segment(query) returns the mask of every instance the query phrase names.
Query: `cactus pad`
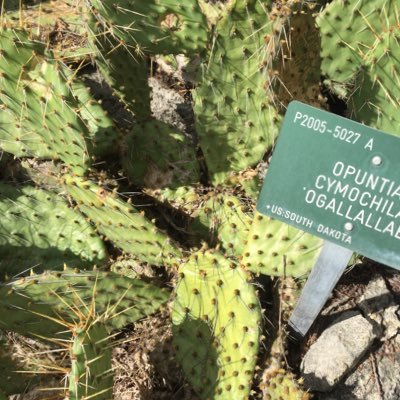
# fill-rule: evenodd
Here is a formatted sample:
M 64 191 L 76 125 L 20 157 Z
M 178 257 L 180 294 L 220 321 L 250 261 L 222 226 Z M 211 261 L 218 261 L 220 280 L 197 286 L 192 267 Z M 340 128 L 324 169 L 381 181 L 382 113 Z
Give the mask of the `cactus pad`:
M 284 60 L 279 66 L 279 73 L 278 86 L 275 90 L 279 99 L 286 107 L 290 101 L 295 99 L 304 103 L 317 107 L 321 106 L 320 91 L 319 85 L 321 80 L 320 73 L 321 61 L 320 52 L 321 46 L 319 33 L 315 25 L 315 20 L 312 14 L 312 10 L 307 10 L 304 6 L 305 10 L 298 11 L 294 11 L 290 18 L 290 26 L 288 44 L 282 48 Z
M 113 381 L 111 360 L 112 350 L 108 340 L 108 333 L 106 328 L 99 323 L 93 322 L 89 322 L 90 326 L 78 326 L 73 329 L 73 342 L 70 350 L 71 362 L 71 370 L 68 376 L 69 384 L 68 400 L 74 400 L 92 399 L 101 400 L 109 400 L 112 396 Z
M 280 118 L 274 105 L 271 95 L 268 91 L 269 79 L 264 68 L 268 54 L 264 37 L 272 35 L 272 24 L 268 22 L 267 6 L 256 0 L 238 0 L 230 12 L 225 15 L 216 28 L 216 34 L 207 60 L 203 64 L 200 84 L 194 92 L 196 124 L 199 139 L 213 184 L 222 183 L 232 171 L 240 171 L 258 163 L 266 152 L 274 143 Z
M 251 226 L 246 245 L 244 250 L 242 262 L 251 272 L 275 276 L 287 276 L 300 277 L 306 275 L 312 268 L 319 254 L 323 240 L 281 222 L 256 213 Z
M 268 371 L 263 375 L 260 387 L 263 393 L 263 399 L 268 400 L 307 400 L 311 399 L 310 394 L 303 390 L 301 386 L 292 373 L 288 372 L 283 369 L 276 369 L 272 371 Z
M 120 0 L 116 2 L 109 0 L 88 0 L 89 4 L 96 19 L 100 29 L 113 35 L 120 43 L 149 54 L 163 54 L 182 53 L 191 54 L 199 52 L 207 45 L 207 23 L 196 0 L 188 0 L 183 3 L 178 3 L 173 0 L 151 0 L 144 2 L 140 0 Z
M 349 101 L 349 113 L 350 117 L 366 124 L 393 134 L 400 135 L 398 127 L 400 122 L 399 112 L 400 108 L 400 76 L 397 67 L 400 63 L 400 27 L 391 31 L 382 33 L 375 41 L 371 48 L 366 51 L 363 57 L 365 66 L 358 75 L 355 82 L 355 90 Z
M 150 103 L 150 88 L 148 82 L 148 70 L 149 72 L 148 58 L 139 52 L 123 44 L 116 42 L 115 38 L 106 33 L 102 33 L 98 28 L 98 25 L 91 19 L 90 24 L 91 35 L 90 39 L 96 56 L 96 63 L 99 70 L 106 81 L 130 111 L 134 113 L 137 120 L 145 120 L 149 118 L 151 114 Z
M 205 252 L 200 251 L 191 256 L 187 263 L 180 267 L 172 315 L 174 338 L 174 342 L 177 347 L 178 357 L 188 378 L 202 398 L 245 400 L 249 394 L 259 346 L 259 331 L 261 320 L 261 312 L 254 286 L 248 280 L 248 276 L 234 261 L 224 257 L 221 253 L 209 251 Z
M 61 272 L 47 273 L 39 275 L 34 275 L 0 286 L 0 309 L 1 313 L 0 322 L 0 327 L 24 334 L 34 334 L 48 337 L 64 330 L 64 325 L 72 324 L 87 314 L 88 310 L 92 308 L 98 319 L 104 323 L 109 330 L 122 328 L 128 324 L 155 312 L 161 305 L 167 301 L 169 294 L 166 290 L 140 280 L 127 278 L 110 272 L 69 270 Z
M 88 180 L 70 176 L 65 176 L 65 189 L 77 203 L 78 209 L 90 219 L 95 224 L 98 231 L 117 246 L 134 256 L 141 261 L 156 265 L 168 265 L 177 261 L 181 256 L 181 252 L 179 248 L 171 242 L 167 235 L 160 230 L 140 212 L 130 204 L 117 198 L 116 194 L 105 189 Z
M 74 172 L 81 174 L 87 170 L 90 164 L 89 156 L 90 148 L 90 142 L 86 140 L 89 136 L 88 130 L 76 110 L 76 101 L 71 93 L 70 85 L 65 76 L 55 63 L 45 58 L 43 45 L 30 40 L 26 32 L 19 30 L 2 28 L 0 32 L 0 78 L 2 91 L 0 121 L 1 125 L 0 134 L 0 149 L 10 152 L 19 157 L 34 157 L 60 159 Z
M 151 120 L 136 125 L 133 129 L 127 136 L 125 146 L 124 166 L 127 175 L 135 184 L 153 189 L 161 189 L 165 187 L 175 188 L 180 186 L 194 184 L 199 182 L 199 169 L 194 147 L 189 138 L 178 130 L 160 121 L 155 120 Z
M 390 0 L 386 1 L 378 0 L 360 0 L 355 2 L 348 0 L 332 1 L 318 17 L 317 23 L 320 28 L 322 50 L 321 54 L 322 58 L 322 74 L 326 75 L 328 79 L 344 84 L 348 83 L 352 80 L 362 64 L 365 50 L 372 47 L 377 38 L 377 34 L 389 28 L 398 24 L 398 10 L 395 8 L 399 5 L 396 0 Z
M 33 267 L 39 268 L 62 269 L 64 262 L 69 262 L 79 266 L 103 262 L 106 257 L 106 251 L 103 243 L 89 223 L 80 215 L 69 208 L 67 203 L 59 196 L 51 192 L 27 186 L 18 188 L 1 183 L 0 188 L 0 212 L 2 216 L 2 221 L 0 225 L 0 276 L 12 276 Z

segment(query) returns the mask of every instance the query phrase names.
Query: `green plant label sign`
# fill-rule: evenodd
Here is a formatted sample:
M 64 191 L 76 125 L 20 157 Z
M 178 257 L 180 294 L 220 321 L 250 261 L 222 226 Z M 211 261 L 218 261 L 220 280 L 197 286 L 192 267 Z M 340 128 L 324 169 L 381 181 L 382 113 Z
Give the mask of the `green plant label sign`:
M 270 216 L 395 268 L 400 269 L 400 139 L 396 137 L 333 114 L 295 101 L 289 105 L 278 140 L 257 205 L 259 212 Z

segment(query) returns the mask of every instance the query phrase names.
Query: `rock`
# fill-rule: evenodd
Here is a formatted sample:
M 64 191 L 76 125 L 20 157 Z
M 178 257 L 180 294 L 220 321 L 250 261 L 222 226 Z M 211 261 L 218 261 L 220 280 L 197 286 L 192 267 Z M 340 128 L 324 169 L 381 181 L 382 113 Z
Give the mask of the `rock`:
M 321 335 L 317 340 L 310 348 L 303 359 L 301 366 L 301 370 L 304 381 L 305 387 L 311 390 L 320 391 L 328 391 L 345 375 L 354 367 L 368 349 L 376 337 L 373 325 L 358 312 L 352 311 L 345 313 L 328 328 Z
M 364 316 L 372 322 L 375 322 L 376 327 L 382 330 L 381 336 L 381 340 L 384 341 L 393 337 L 400 331 L 399 306 L 395 302 L 393 296 L 387 287 L 385 281 L 381 275 L 376 275 L 368 285 L 363 295 L 360 299 L 358 306 L 362 311 Z
M 379 351 L 366 357 L 353 373 L 346 378 L 344 382 L 340 383 L 331 393 L 322 393 L 318 396 L 318 400 L 400 400 L 400 381 L 398 377 L 400 376 L 400 340 L 395 339 L 400 338 L 399 334 L 397 337 L 385 342 Z
M 162 84 L 158 79 L 150 78 L 149 80 L 149 84 L 152 89 L 151 106 L 152 113 L 155 118 L 180 130 L 183 132 L 185 131 L 185 122 L 177 111 L 178 107 L 185 104 L 184 98 L 175 90 L 169 88 Z
M 400 354 L 398 353 L 392 357 L 387 356 L 379 360 L 378 361 L 378 373 L 380 378 L 380 382 L 382 389 L 383 394 L 383 398 L 387 400 L 396 400 L 400 399 L 400 384 L 399 380 L 400 372 Z

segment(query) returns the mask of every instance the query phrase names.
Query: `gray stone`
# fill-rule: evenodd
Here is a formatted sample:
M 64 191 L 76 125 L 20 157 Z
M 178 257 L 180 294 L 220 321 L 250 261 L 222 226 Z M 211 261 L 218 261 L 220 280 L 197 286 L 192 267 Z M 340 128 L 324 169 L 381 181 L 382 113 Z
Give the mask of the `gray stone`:
M 399 380 L 400 372 L 400 353 L 397 353 L 390 356 L 386 356 L 378 360 L 378 375 L 383 396 L 382 397 L 386 400 L 400 400 L 400 384 Z
M 381 275 L 376 275 L 368 285 L 358 304 L 359 308 L 362 310 L 364 317 L 375 323 L 376 328 L 381 330 L 381 340 L 384 341 L 397 335 L 400 330 L 400 321 L 398 317 L 399 311 L 399 307 L 396 303 L 391 293 L 387 287 L 385 281 Z
M 350 374 L 344 381 L 337 385 L 333 391 L 329 393 L 320 393 L 315 400 L 400 400 L 400 346 L 395 337 L 384 345 L 377 353 L 368 355 L 352 374 Z
M 330 391 L 334 385 L 353 368 L 368 349 L 376 337 L 373 327 L 370 322 L 366 319 L 358 312 L 351 311 L 345 313 L 328 328 L 321 335 L 314 344 L 310 347 L 303 360 L 301 366 L 301 370 L 305 385 L 308 389 L 316 391 Z
M 163 122 L 179 129 L 185 132 L 185 123 L 183 119 L 177 111 L 177 107 L 185 103 L 184 99 L 177 91 L 164 86 L 158 79 L 150 78 L 149 80 L 149 84 L 152 89 L 151 106 L 152 113 L 155 118 Z

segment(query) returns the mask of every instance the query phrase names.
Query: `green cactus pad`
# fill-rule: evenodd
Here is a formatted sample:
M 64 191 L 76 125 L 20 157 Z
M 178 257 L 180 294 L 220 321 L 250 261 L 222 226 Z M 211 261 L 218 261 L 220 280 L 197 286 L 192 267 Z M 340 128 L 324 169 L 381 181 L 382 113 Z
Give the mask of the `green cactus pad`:
M 118 148 L 118 131 L 112 120 L 107 114 L 100 104 L 94 99 L 89 90 L 83 83 L 81 80 L 75 77 L 72 81 L 71 88 L 73 94 L 78 101 L 77 108 L 76 110 L 84 121 L 87 127 L 91 141 L 93 145 L 93 155 L 97 157 L 102 157 L 114 152 L 115 153 Z
M 276 91 L 279 100 L 286 106 L 293 100 L 297 100 L 316 107 L 320 107 L 322 103 L 320 94 L 321 66 L 321 59 L 320 55 L 321 45 L 321 41 L 319 33 L 315 25 L 315 19 L 313 15 L 314 10 L 308 10 L 306 6 L 299 12 L 294 10 L 290 18 L 290 29 L 288 32 L 289 37 L 287 40 L 288 44 L 282 47 L 284 61 L 278 66 L 279 74 Z
M 231 259 L 224 257 L 221 253 L 209 251 L 205 252 L 201 251 L 192 255 L 188 261 L 180 267 L 172 314 L 174 342 L 177 348 L 177 356 L 190 382 L 202 398 L 243 400 L 248 399 L 258 351 L 261 317 L 261 310 L 254 287 L 248 280 L 247 274 Z
M 42 45 L 31 40 L 26 32 L 20 30 L 1 28 L 0 33 L 0 48 L 1 52 L 0 63 L 1 97 L 0 128 L 0 149 L 10 152 L 19 157 L 34 157 L 60 159 L 74 172 L 82 175 L 89 167 L 90 142 L 86 140 L 89 136 L 88 130 L 76 110 L 76 101 L 71 93 L 69 82 L 57 65 L 43 56 L 44 50 Z
M 196 124 L 199 139 L 213 184 L 222 183 L 231 171 L 240 171 L 258 163 L 268 149 L 272 147 L 277 134 L 280 118 L 269 91 L 269 78 L 264 68 L 269 56 L 264 38 L 272 34 L 272 23 L 268 22 L 267 5 L 255 0 L 237 0 L 234 7 L 220 22 L 216 28 L 216 36 L 211 47 L 209 56 L 202 66 L 202 76 L 199 86 L 194 92 Z
M 141 263 L 134 259 L 128 257 L 124 257 L 117 260 L 110 265 L 110 270 L 115 273 L 124 276 L 131 278 L 139 278 L 143 276 L 148 277 L 154 277 L 155 273 L 151 266 L 145 263 Z
M 169 294 L 166 290 L 141 280 L 124 277 L 111 272 L 93 271 L 81 271 L 72 269 L 61 272 L 50 272 L 23 278 L 0 287 L 0 328 L 11 330 L 27 335 L 38 335 L 46 337 L 57 334 L 86 316 L 91 308 L 98 320 L 103 322 L 109 330 L 120 329 L 128 324 L 155 312 L 161 305 L 167 301 Z
M 199 188 L 188 186 L 182 186 L 175 189 L 168 188 L 152 190 L 146 190 L 146 193 L 154 197 L 161 202 L 169 205 L 186 213 L 190 215 L 198 208 L 202 200 L 201 189 Z
M 152 120 L 136 125 L 126 138 L 123 164 L 127 175 L 135 184 L 149 188 L 154 189 L 167 187 L 174 188 L 186 185 L 194 184 L 199 182 L 199 168 L 195 153 L 194 146 L 188 137 L 178 130 L 160 121 L 155 120 Z
M 244 266 L 254 273 L 276 276 L 287 276 L 300 277 L 306 275 L 312 268 L 320 252 L 323 240 L 281 222 L 256 213 L 253 221 L 251 227 L 244 250 L 242 262 Z
M 92 20 L 90 24 L 91 32 L 91 39 L 93 50 L 96 56 L 96 63 L 102 75 L 106 81 L 129 110 L 135 114 L 136 120 L 146 120 L 151 116 L 150 97 L 151 91 L 148 82 L 149 71 L 148 58 L 125 45 L 116 43 L 115 39 L 111 36 L 98 30 L 97 26 Z
M 300 279 L 294 278 L 290 276 L 285 276 L 277 278 L 278 282 L 276 283 L 278 287 L 279 301 L 279 306 L 280 318 L 282 323 L 286 324 L 289 320 L 306 281 L 306 279 Z
M 108 333 L 106 328 L 100 324 L 94 322 L 87 326 L 81 327 L 80 325 L 73 330 L 73 343 L 70 350 L 71 362 L 71 370 L 68 376 L 69 385 L 68 400 L 74 400 L 92 399 L 101 400 L 108 400 L 112 398 L 113 379 L 111 362 L 112 350 L 108 340 Z
M 62 269 L 64 263 L 70 263 L 78 266 L 104 262 L 106 255 L 105 246 L 95 231 L 85 219 L 70 208 L 63 198 L 51 192 L 27 186 L 18 188 L 4 184 L 0 184 L 0 212 L 2 216 L 0 227 L 0 277 L 11 276 L 34 267 L 38 269 Z
M 362 64 L 365 50 L 372 47 L 380 33 L 398 25 L 398 4 L 396 0 L 363 0 L 355 1 L 345 0 L 339 1 L 331 1 L 317 19 L 317 23 L 320 28 L 322 50 L 321 54 L 322 60 L 322 73 L 332 80 L 343 84 L 348 83 L 352 80 Z
M 311 395 L 302 389 L 301 386 L 292 373 L 288 372 L 283 369 L 276 369 L 272 371 L 268 371 L 263 375 L 260 387 L 263 393 L 263 399 L 268 400 L 307 400 L 311 399 Z
M 189 0 L 178 3 L 173 0 L 150 0 L 145 2 L 141 0 L 121 0 L 117 2 L 109 0 L 88 0 L 100 29 L 111 34 L 120 42 L 125 44 L 132 49 L 136 49 L 149 54 L 193 54 L 201 51 L 206 47 L 208 30 L 207 22 L 196 0 Z
M 118 247 L 131 254 L 141 261 L 147 262 L 154 265 L 169 265 L 177 262 L 181 257 L 181 251 L 168 237 L 165 233 L 160 230 L 140 212 L 128 203 L 116 198 L 116 195 L 88 180 L 68 175 L 64 177 L 65 182 L 64 186 L 67 192 L 77 203 L 78 209 L 90 219 L 96 226 L 97 230 Z
M 240 256 L 243 252 L 245 241 L 248 235 L 252 218 L 251 208 L 235 196 L 231 194 L 215 193 L 212 192 L 207 195 L 207 199 L 198 211 L 192 214 L 195 220 L 191 227 L 191 232 L 198 232 L 204 236 L 210 237 L 212 243 L 219 243 L 225 251 L 227 255 Z
M 354 119 L 368 125 L 396 135 L 400 135 L 399 127 L 400 121 L 400 77 L 397 67 L 400 63 L 400 26 L 396 29 L 381 33 L 376 39 L 371 48 L 367 49 L 363 57 L 365 66 L 358 75 L 355 82 L 355 89 L 349 101 L 349 116 Z

